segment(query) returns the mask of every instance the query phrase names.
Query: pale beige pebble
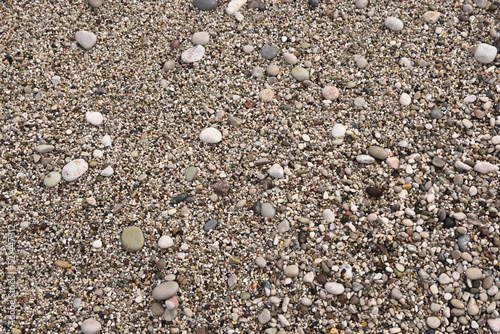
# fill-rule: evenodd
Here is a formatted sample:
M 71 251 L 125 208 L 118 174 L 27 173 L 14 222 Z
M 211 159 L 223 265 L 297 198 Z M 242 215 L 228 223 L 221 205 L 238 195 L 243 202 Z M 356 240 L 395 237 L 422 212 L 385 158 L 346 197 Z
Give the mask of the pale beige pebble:
M 271 64 L 267 67 L 266 71 L 269 76 L 276 76 L 278 75 L 280 71 L 279 67 L 275 64 Z
M 101 330 L 101 324 L 96 320 L 92 318 L 84 320 L 81 325 L 81 330 L 83 334 L 96 334 L 100 332 Z
M 340 92 L 336 87 L 328 85 L 323 88 L 322 93 L 323 97 L 327 100 L 335 101 L 339 96 L 340 94 Z
M 500 135 L 498 135 L 494 136 L 491 140 L 492 144 L 495 145 L 499 145 L 500 143 Z
M 398 169 L 399 167 L 400 162 L 398 158 L 396 157 L 391 157 L 387 158 L 386 162 L 388 166 L 394 169 Z
M 433 11 L 427 11 L 423 16 L 424 21 L 428 23 L 436 23 L 438 20 L 441 14 L 439 12 Z
M 395 17 L 389 17 L 384 21 L 384 25 L 389 29 L 396 32 L 401 31 L 404 27 L 404 26 L 403 22 L 399 19 Z
M 428 317 L 426 320 L 427 325 L 431 328 L 434 329 L 438 328 L 441 324 L 441 320 L 437 317 L 431 316 L 433 317 Z
M 335 124 L 331 131 L 332 136 L 335 138 L 343 137 L 345 134 L 347 130 L 345 126 L 337 123 L 338 124 Z
M 401 105 L 406 106 L 407 106 L 411 104 L 411 98 L 407 93 L 403 93 L 401 96 L 399 101 Z
M 164 64 L 163 66 L 163 70 L 166 71 L 172 71 L 175 67 L 175 62 L 171 60 L 167 60 Z
M 297 57 L 293 54 L 291 53 L 284 53 L 283 55 L 285 62 L 286 62 L 291 65 L 295 65 L 298 61 Z
M 362 69 L 366 68 L 368 64 L 367 60 L 363 57 L 362 56 L 358 56 L 357 58 L 356 56 L 356 64 L 358 68 Z
M 500 318 L 495 318 L 493 319 L 488 319 L 487 321 L 488 325 L 492 331 L 497 332 L 499 332 L 500 330 Z
M 299 272 L 299 267 L 296 265 L 290 265 L 286 267 L 284 271 L 285 275 L 288 277 L 294 278 L 298 276 Z
M 201 32 L 194 33 L 191 40 L 194 45 L 205 45 L 209 42 L 210 38 L 210 36 L 208 32 L 203 32 L 205 31 Z
M 470 298 L 467 307 L 467 311 L 469 315 L 473 316 L 478 314 L 479 312 L 479 308 L 474 298 Z
M 259 93 L 259 98 L 264 102 L 268 102 L 273 100 L 274 98 L 274 92 L 270 89 L 266 89 L 268 88 L 264 89 Z
M 179 285 L 177 282 L 173 281 L 168 281 L 170 282 L 165 282 L 160 284 L 153 289 L 152 294 L 153 298 L 157 300 L 165 300 L 170 298 L 175 295 L 178 291 L 179 289 Z
M 479 279 L 482 277 L 482 273 L 481 269 L 477 268 L 468 268 L 465 273 L 466 277 L 471 280 L 474 280 Z
M 89 123 L 93 125 L 98 126 L 102 124 L 104 120 L 104 116 L 99 112 L 87 112 L 86 115 L 86 119 Z
M 344 286 L 342 284 L 334 282 L 328 282 L 326 283 L 325 284 L 325 288 L 327 292 L 334 295 L 338 295 L 342 294 L 345 290 Z
M 97 39 L 96 35 L 90 32 L 82 30 L 79 30 L 75 35 L 75 39 L 77 43 L 81 45 L 84 49 L 88 50 L 95 46 Z
M 70 162 L 63 167 L 62 172 L 63 179 L 69 182 L 76 180 L 78 178 L 85 173 L 88 169 L 88 165 L 86 161 L 82 159 L 77 159 Z
M 474 167 L 474 170 L 480 173 L 484 173 L 483 174 L 491 172 L 497 172 L 499 169 L 499 167 L 488 162 L 477 162 Z

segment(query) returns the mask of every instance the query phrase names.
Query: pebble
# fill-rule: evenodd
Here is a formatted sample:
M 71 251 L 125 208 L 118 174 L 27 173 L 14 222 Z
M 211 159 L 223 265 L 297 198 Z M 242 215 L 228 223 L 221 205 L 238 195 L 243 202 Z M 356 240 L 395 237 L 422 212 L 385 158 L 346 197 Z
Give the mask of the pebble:
M 256 258 L 255 262 L 257 266 L 261 268 L 265 268 L 267 264 L 267 260 L 264 257 L 260 256 Z
M 375 162 L 375 159 L 372 157 L 368 155 L 359 155 L 356 157 L 356 161 L 363 164 L 371 164 Z
M 51 188 L 56 186 L 60 182 L 61 178 L 61 174 L 57 172 L 52 171 L 44 177 L 44 184 L 47 188 Z
M 259 94 L 259 98 L 264 102 L 268 102 L 274 99 L 274 92 L 270 89 L 263 89 Z
M 78 309 L 81 307 L 82 303 L 82 299 L 78 297 L 73 300 L 73 308 Z
M 177 282 L 173 281 L 167 281 L 169 282 L 164 282 L 155 287 L 152 292 L 152 295 L 154 299 L 160 301 L 168 299 L 176 295 L 179 289 L 179 285 Z
M 95 46 L 97 39 L 96 35 L 90 32 L 83 30 L 79 30 L 75 35 L 75 39 L 77 43 L 81 45 L 84 49 L 88 50 Z
M 295 65 L 298 61 L 297 57 L 294 54 L 290 53 L 284 53 L 283 55 L 285 62 L 291 65 Z
M 297 81 L 301 82 L 309 79 L 309 72 L 301 66 L 296 66 L 292 69 L 291 74 Z
M 388 166 L 394 169 L 398 169 L 400 164 L 400 162 L 398 158 L 396 157 L 391 157 L 387 158 L 386 162 Z
M 366 68 L 368 64 L 367 60 L 363 57 L 359 57 L 358 59 L 357 57 L 356 64 L 358 68 L 362 69 Z
M 218 224 L 217 220 L 213 219 L 209 219 L 205 224 L 203 228 L 206 231 L 208 231 L 213 229 L 218 226 Z
M 325 86 L 322 91 L 322 93 L 323 97 L 327 100 L 333 101 L 337 99 L 339 97 L 340 93 L 340 92 L 336 87 L 332 86 Z
M 186 63 L 193 63 L 198 61 L 202 59 L 205 53 L 205 48 L 201 45 L 197 45 L 184 51 L 181 55 L 181 60 Z
M 396 287 L 394 287 L 391 292 L 391 295 L 394 299 L 399 300 L 403 298 L 403 295 L 400 289 Z
M 500 330 L 500 318 L 495 318 L 493 319 L 488 319 L 487 321 L 488 325 L 492 331 L 497 332 L 499 332 Z
M 175 244 L 174 243 L 173 239 L 169 236 L 163 235 L 165 236 L 161 236 L 158 241 L 158 246 L 163 249 L 166 249 L 171 247 Z
M 344 136 L 346 132 L 346 128 L 344 125 L 340 124 L 336 123 L 338 124 L 335 124 L 331 131 L 332 136 L 335 138 L 337 138 L 344 137 Z
M 259 314 L 258 319 L 259 323 L 263 325 L 267 323 L 271 320 L 271 314 L 269 310 L 267 309 L 265 309 Z
M 436 108 L 432 110 L 430 114 L 431 118 L 436 119 L 441 119 L 444 115 L 444 114 L 440 109 Z
M 431 317 L 427 317 L 426 322 L 429 327 L 433 329 L 437 329 L 441 324 L 441 322 L 439 318 L 432 316 Z
M 369 2 L 368 0 L 355 0 L 355 4 L 356 8 L 361 9 L 363 9 L 367 7 Z
M 52 151 L 56 148 L 52 145 L 39 145 L 35 147 L 35 151 L 37 151 L 39 153 L 47 153 Z
M 101 324 L 96 320 L 92 318 L 84 320 L 81 325 L 81 330 L 83 334 L 96 334 L 100 332 L 101 330 Z
M 191 42 L 195 45 L 204 45 L 208 44 L 210 37 L 209 33 L 207 32 L 198 32 L 192 35 Z
M 411 98 L 407 93 L 403 93 L 401 96 L 399 101 L 401 105 L 406 106 L 407 106 L 411 104 Z
M 106 147 L 108 147 L 112 145 L 112 140 L 110 136 L 109 135 L 105 135 L 101 140 L 101 143 Z
M 484 64 L 488 64 L 494 61 L 498 52 L 497 48 L 488 44 L 482 43 L 476 47 L 475 55 L 475 59 L 479 62 Z
M 288 277 L 294 278 L 298 276 L 299 272 L 299 267 L 296 265 L 290 265 L 286 267 L 284 271 L 284 274 Z
M 139 227 L 135 226 L 129 226 L 123 230 L 120 241 L 122 246 L 126 251 L 133 252 L 137 252 L 143 247 L 144 243 L 144 237 L 142 231 Z
M 186 168 L 184 175 L 186 181 L 190 182 L 193 181 L 197 174 L 198 170 L 196 167 L 191 166 L 191 167 Z
M 62 172 L 62 176 L 66 181 L 70 182 L 75 180 L 82 176 L 88 169 L 88 165 L 86 161 L 82 159 L 77 159 L 70 162 L 63 167 Z
M 227 9 L 226 7 L 226 12 L 228 15 L 232 15 L 239 11 L 247 2 L 247 0 L 231 0 L 228 4 Z
M 438 20 L 441 14 L 439 12 L 433 11 L 427 11 L 423 16 L 424 21 L 428 23 L 436 23 Z
M 151 309 L 150 307 L 151 313 L 156 316 L 160 316 L 163 315 L 165 310 L 161 304 L 157 302 L 155 302 L 151 304 Z
M 383 148 L 379 146 L 370 146 L 368 149 L 368 153 L 373 157 L 379 160 L 386 160 L 388 157 L 388 152 Z
M 104 116 L 99 112 L 86 112 L 86 121 L 95 126 L 98 126 L 102 124 L 104 120 Z
M 92 243 L 92 247 L 96 249 L 100 249 L 102 246 L 103 245 L 101 240 L 96 240 Z
M 200 10 L 205 11 L 210 11 L 216 9 L 218 4 L 217 1 L 218 0 L 193 0 L 193 6 Z
M 273 64 L 272 64 L 267 67 L 266 71 L 269 76 L 273 76 L 273 77 L 278 75 L 280 71 L 279 67 L 277 65 Z
M 465 273 L 466 277 L 471 280 L 477 280 L 482 278 L 482 271 L 478 268 L 468 268 Z
M 277 55 L 277 49 L 273 46 L 264 46 L 261 51 L 261 56 L 265 59 L 270 60 L 274 59 Z
M 364 99 L 362 97 L 359 97 L 355 98 L 353 102 L 354 106 L 359 107 L 359 108 L 364 107 L 366 103 Z
M 288 221 L 287 220 L 283 220 L 278 226 L 277 228 L 279 233 L 285 233 L 289 231 L 290 230 L 290 226 Z
M 112 167 L 110 166 L 106 167 L 105 169 L 101 171 L 100 175 L 106 177 L 108 177 L 112 175 L 114 171 Z
M 104 2 L 104 0 L 88 0 L 88 4 L 92 7 L 94 8 L 98 8 L 102 6 Z
M 323 218 L 326 222 L 331 223 L 335 221 L 335 216 L 334 212 L 330 209 L 325 209 L 323 212 Z
M 399 19 L 395 17 L 389 17 L 384 21 L 384 25 L 389 29 L 393 31 L 400 31 L 402 30 L 404 26 L 403 22 Z
M 179 304 L 178 300 L 176 296 L 172 296 L 166 300 L 164 304 L 166 309 L 170 310 L 174 310 L 178 308 Z
M 366 191 L 366 193 L 372 197 L 379 198 L 383 195 L 383 189 L 376 187 L 367 187 L 365 191 Z
M 325 288 L 328 293 L 335 295 L 339 295 L 343 293 L 345 289 L 343 285 L 339 283 L 333 282 L 328 282 L 326 283 L 325 284 Z
M 277 179 L 280 179 L 284 177 L 284 172 L 283 168 L 279 165 L 278 164 L 274 164 L 267 171 L 270 176 Z
M 262 203 L 261 208 L 261 215 L 265 218 L 267 218 L 272 219 L 275 215 L 276 211 L 272 204 L 268 203 Z
M 206 143 L 210 143 L 212 144 L 219 143 L 222 139 L 222 135 L 220 131 L 212 127 L 209 127 L 202 130 L 199 136 L 200 140 Z
M 451 279 L 446 273 L 442 273 L 439 277 L 439 279 L 438 279 L 440 284 L 445 285 L 451 283 Z
M 474 170 L 480 173 L 485 174 L 489 173 L 490 172 L 494 172 L 496 173 L 499 169 L 499 167 L 490 163 L 486 162 L 477 162 L 474 166 Z
M 243 52 L 247 54 L 249 54 L 253 52 L 254 51 L 254 47 L 251 45 L 246 45 L 244 46 L 243 47 Z

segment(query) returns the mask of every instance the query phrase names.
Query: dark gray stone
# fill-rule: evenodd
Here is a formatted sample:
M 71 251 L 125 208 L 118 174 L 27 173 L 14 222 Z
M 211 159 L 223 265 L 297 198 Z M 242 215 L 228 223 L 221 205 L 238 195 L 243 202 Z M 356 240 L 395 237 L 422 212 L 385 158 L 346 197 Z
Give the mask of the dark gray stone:
M 275 47 L 271 46 L 264 46 L 261 52 L 262 57 L 269 60 L 274 59 L 277 55 L 277 50 Z
M 210 219 L 212 220 L 207 221 L 203 228 L 205 231 L 209 231 L 209 230 L 213 229 L 218 226 L 218 222 L 214 219 Z
M 194 7 L 198 8 L 200 10 L 204 11 L 208 11 L 216 9 L 218 4 L 217 1 L 218 0 L 194 0 L 193 3 Z

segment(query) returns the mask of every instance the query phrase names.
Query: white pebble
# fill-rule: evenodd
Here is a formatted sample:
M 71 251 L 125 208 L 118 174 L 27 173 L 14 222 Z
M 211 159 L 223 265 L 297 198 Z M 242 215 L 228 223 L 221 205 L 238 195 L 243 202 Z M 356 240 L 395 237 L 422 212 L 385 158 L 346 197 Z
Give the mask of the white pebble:
M 488 44 L 482 43 L 477 46 L 475 53 L 475 59 L 481 63 L 486 64 L 493 62 L 495 59 L 498 51 L 495 47 Z
M 87 112 L 86 115 L 86 119 L 89 123 L 93 125 L 98 126 L 102 124 L 104 119 L 103 115 L 99 112 Z
M 407 93 L 403 93 L 401 96 L 399 101 L 401 105 L 406 106 L 407 106 L 411 104 L 411 98 Z
M 339 283 L 333 282 L 329 282 L 325 283 L 325 288 L 329 294 L 339 295 L 343 293 L 345 289 L 343 285 Z
M 335 138 L 343 137 L 344 136 L 346 132 L 346 128 L 344 125 L 340 124 L 335 124 L 331 131 L 332 136 Z
M 106 167 L 105 169 L 101 171 L 100 175 L 106 177 L 108 177 L 112 175 L 114 171 L 112 167 L 110 166 Z
M 169 248 L 173 246 L 174 244 L 174 242 L 172 238 L 164 235 L 163 237 L 162 235 L 158 241 L 158 246 L 163 249 Z
M 219 130 L 216 129 L 212 127 L 210 127 L 203 130 L 202 130 L 199 137 L 201 141 L 208 143 L 217 143 L 221 141 L 222 139 L 222 135 Z
M 101 140 L 101 143 L 106 147 L 107 147 L 111 146 L 112 142 L 112 140 L 110 136 L 106 134 Z
M 77 159 L 70 162 L 63 167 L 62 171 L 62 175 L 65 180 L 69 182 L 76 180 L 78 178 L 85 173 L 88 169 L 88 165 L 86 161 L 82 159 Z
M 102 247 L 102 241 L 100 240 L 95 240 L 92 244 L 93 248 L 94 248 L 98 249 Z
M 389 17 L 385 20 L 384 25 L 389 29 L 395 31 L 400 31 L 402 30 L 404 26 L 403 22 L 399 19 L 395 17 Z

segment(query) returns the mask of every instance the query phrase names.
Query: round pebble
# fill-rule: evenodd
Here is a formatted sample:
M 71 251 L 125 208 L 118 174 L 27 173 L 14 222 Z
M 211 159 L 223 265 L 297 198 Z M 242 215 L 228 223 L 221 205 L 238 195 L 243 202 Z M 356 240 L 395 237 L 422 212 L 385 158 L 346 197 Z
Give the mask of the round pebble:
M 121 244 L 123 248 L 127 251 L 132 252 L 136 252 L 140 250 L 144 245 L 144 237 L 142 231 L 139 227 L 133 226 L 129 226 L 122 231 L 121 238 Z

